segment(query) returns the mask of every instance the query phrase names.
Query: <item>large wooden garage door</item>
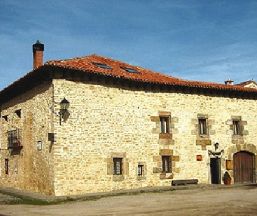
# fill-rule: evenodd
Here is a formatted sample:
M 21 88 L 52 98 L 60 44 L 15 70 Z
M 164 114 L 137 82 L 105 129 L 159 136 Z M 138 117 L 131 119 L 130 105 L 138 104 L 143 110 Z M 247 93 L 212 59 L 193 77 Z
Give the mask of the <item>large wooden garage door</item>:
M 239 152 L 238 152 L 233 156 L 234 166 L 234 182 L 237 183 L 251 183 L 255 182 L 255 155 L 251 153 L 243 151 Z

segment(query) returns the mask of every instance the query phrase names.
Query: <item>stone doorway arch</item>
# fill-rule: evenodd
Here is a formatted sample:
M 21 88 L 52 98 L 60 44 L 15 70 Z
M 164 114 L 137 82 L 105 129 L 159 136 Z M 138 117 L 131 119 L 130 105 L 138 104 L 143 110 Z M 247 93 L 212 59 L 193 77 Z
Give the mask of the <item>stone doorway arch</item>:
M 233 145 L 228 148 L 225 151 L 226 159 L 230 160 L 231 161 L 233 166 L 231 170 L 227 170 L 232 178 L 234 183 L 242 183 L 236 176 L 236 180 L 235 178 L 235 173 L 237 168 L 233 167 L 236 166 L 237 166 L 234 161 L 235 157 L 240 157 L 239 155 L 235 156 L 233 156 L 240 152 L 247 152 L 245 153 L 251 156 L 246 157 L 250 160 L 251 160 L 250 157 L 252 157 L 254 162 L 253 163 L 253 170 L 254 168 L 253 175 L 253 180 L 249 181 L 255 183 L 256 181 L 256 171 L 257 163 L 256 159 L 257 151 L 257 146 L 256 146 L 252 144 L 242 144 L 240 145 Z M 242 154 L 241 157 L 243 157 Z M 239 163 L 238 160 L 237 163 Z

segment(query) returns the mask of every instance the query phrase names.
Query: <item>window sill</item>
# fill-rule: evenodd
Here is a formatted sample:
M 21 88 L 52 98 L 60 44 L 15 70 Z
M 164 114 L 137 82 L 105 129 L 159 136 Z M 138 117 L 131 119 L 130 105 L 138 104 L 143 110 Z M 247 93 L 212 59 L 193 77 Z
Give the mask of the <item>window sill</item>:
M 239 139 L 243 138 L 243 135 L 239 134 L 237 135 L 233 134 L 232 137 L 232 139 Z
M 137 180 L 146 180 L 146 176 L 137 176 Z
M 198 138 L 201 139 L 205 139 L 209 138 L 209 135 L 207 134 L 198 134 Z
M 124 176 L 122 175 L 113 175 L 113 181 L 123 181 L 124 180 Z
M 196 145 L 211 145 L 211 140 L 208 138 L 201 138 L 196 140 Z
M 173 173 L 161 173 L 160 175 L 160 179 L 173 179 Z
M 172 134 L 168 133 L 160 133 L 159 136 L 160 139 L 171 139 L 172 138 Z

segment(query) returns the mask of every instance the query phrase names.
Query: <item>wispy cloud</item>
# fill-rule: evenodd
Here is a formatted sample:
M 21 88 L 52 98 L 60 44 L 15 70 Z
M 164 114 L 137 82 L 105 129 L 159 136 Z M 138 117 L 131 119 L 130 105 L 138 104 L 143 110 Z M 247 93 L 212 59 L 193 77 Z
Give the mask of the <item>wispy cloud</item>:
M 45 43 L 45 60 L 67 58 L 95 53 L 107 56 L 152 69 L 157 71 L 187 79 L 223 82 L 224 79 L 229 78 L 240 81 L 253 78 L 257 81 L 257 51 L 257 43 L 256 39 L 257 31 L 257 3 L 253 0 L 244 1 L 234 0 L 219 1 L 189 0 L 176 0 L 172 1 L 166 0 L 112 0 L 108 1 L 102 0 L 78 0 L 74 1 L 68 0 L 43 1 L 35 0 L 20 1 L 16 0 L 0 0 L 0 74 L 2 78 L 1 88 L 31 70 L 32 60 L 31 44 L 38 39 Z

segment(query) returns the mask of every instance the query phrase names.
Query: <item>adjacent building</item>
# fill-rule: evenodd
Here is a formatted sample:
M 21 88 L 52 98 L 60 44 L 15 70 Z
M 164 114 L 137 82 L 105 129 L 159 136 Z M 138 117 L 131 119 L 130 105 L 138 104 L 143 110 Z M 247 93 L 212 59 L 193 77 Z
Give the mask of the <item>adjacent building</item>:
M 1 167 L 0 185 L 55 195 L 71 195 L 155 186 L 169 186 L 172 180 L 181 179 L 198 179 L 200 183 L 221 184 L 225 171 L 229 174 L 233 183 L 256 183 L 257 123 L 257 89 L 229 83 L 223 84 L 183 80 L 101 56 L 94 55 L 70 59 L 43 62 L 44 45 L 38 42 L 33 45 L 34 66 L 33 70 L 1 91 L 0 96 L 1 111 L 0 138 L 1 149 L 0 153 Z

